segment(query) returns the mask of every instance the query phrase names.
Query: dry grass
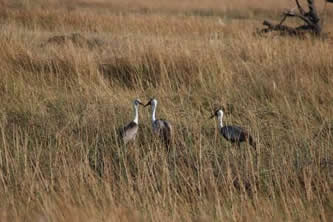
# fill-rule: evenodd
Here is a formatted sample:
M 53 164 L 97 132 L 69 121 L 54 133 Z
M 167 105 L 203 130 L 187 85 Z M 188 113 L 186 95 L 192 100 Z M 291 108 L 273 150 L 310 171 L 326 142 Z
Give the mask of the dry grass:
M 253 34 L 263 18 L 278 19 L 279 10 L 290 5 L 291 1 L 229 1 L 222 5 L 219 1 L 177 1 L 68 1 L 4 1 L 0 1 L 0 73 L 0 221 L 253 221 L 330 221 L 333 216 L 333 114 L 332 41 L 309 38 L 301 39 L 275 36 L 261 37 Z M 158 115 L 171 121 L 176 132 L 174 149 L 169 153 L 156 141 L 151 141 L 149 110 L 140 109 L 140 136 L 135 144 L 125 147 L 117 143 L 116 129 L 132 119 L 132 100 L 137 97 L 145 101 L 153 96 L 159 99 Z M 257 155 L 245 144 L 238 150 L 217 134 L 216 122 L 206 120 L 217 105 L 224 105 L 229 109 L 224 120 L 229 123 L 242 125 L 251 131 L 259 144 Z M 330 30 L 332 15 L 328 10 L 326 28 Z

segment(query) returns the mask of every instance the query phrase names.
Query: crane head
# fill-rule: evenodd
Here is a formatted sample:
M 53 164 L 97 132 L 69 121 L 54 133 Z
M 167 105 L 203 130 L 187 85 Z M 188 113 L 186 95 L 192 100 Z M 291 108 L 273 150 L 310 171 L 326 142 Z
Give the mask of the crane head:
M 218 117 L 219 115 L 223 115 L 224 111 L 224 108 L 222 107 L 217 109 L 216 110 L 210 117 L 210 119 L 215 118 L 213 117 Z
M 134 102 L 135 107 L 136 106 L 141 105 L 145 106 L 144 105 L 141 101 L 140 99 L 135 99 Z
M 151 105 L 156 105 L 157 104 L 157 100 L 155 98 L 151 98 L 148 103 L 143 106 L 145 107 Z

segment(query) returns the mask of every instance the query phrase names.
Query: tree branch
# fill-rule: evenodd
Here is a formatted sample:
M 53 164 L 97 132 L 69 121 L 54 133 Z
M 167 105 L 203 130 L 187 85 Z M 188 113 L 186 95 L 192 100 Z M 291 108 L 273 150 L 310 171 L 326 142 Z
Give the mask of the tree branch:
M 297 17 L 299 18 L 309 25 L 312 25 L 313 23 L 309 18 L 303 15 L 293 12 L 286 12 L 285 15 L 291 17 Z
M 266 27 L 268 28 L 262 29 L 260 33 L 266 33 L 274 31 L 279 31 L 283 33 L 285 33 L 289 35 L 296 35 L 300 33 L 300 31 L 299 31 L 294 28 L 288 26 L 277 24 L 279 25 L 275 25 L 270 22 L 265 20 L 263 23 L 264 26 L 268 26 Z
M 261 31 L 265 33 L 272 31 L 278 31 L 292 35 L 304 34 L 307 31 L 309 31 L 316 35 L 320 35 L 322 30 L 319 17 L 315 6 L 315 0 L 307 0 L 308 7 L 309 11 L 307 12 L 303 9 L 301 5 L 299 0 L 295 0 L 296 4 L 295 8 L 288 10 L 283 13 L 283 17 L 279 24 L 273 24 L 267 21 L 264 21 L 263 25 L 268 26 Z M 305 24 L 301 26 L 294 28 L 288 26 L 282 25 L 288 17 L 296 17 L 302 20 Z M 295 12 L 296 7 L 299 11 L 300 12 Z M 332 1 L 333 3 L 333 0 L 326 0 L 328 1 Z
M 300 6 L 299 0 L 296 0 L 296 4 L 298 9 L 299 9 L 301 15 L 304 15 L 305 13 L 305 12 L 301 5 Z

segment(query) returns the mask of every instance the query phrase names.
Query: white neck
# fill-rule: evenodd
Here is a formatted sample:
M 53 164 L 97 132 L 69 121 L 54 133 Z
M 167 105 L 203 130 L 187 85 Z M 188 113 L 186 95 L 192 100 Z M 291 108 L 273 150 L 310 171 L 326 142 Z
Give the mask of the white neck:
M 138 105 L 134 105 L 135 115 L 133 122 L 136 122 L 134 123 L 138 124 Z
M 157 104 L 156 106 L 156 104 L 152 104 L 152 122 L 154 123 L 156 119 L 155 115 L 156 111 Z
M 218 127 L 220 130 L 223 126 L 223 122 L 222 120 L 223 118 L 223 114 L 219 115 L 218 116 Z

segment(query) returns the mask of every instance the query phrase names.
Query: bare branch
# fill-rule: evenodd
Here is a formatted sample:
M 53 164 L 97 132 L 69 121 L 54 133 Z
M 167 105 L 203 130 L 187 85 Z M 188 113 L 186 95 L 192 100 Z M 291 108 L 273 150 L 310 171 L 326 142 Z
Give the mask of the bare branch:
M 322 28 L 320 23 L 320 19 L 317 13 L 317 11 L 315 5 L 315 0 L 307 0 L 308 7 L 309 11 L 307 12 L 303 9 L 301 5 L 299 0 L 295 0 L 297 6 L 294 8 L 283 12 L 283 16 L 282 19 L 279 24 L 273 24 L 267 21 L 264 21 L 263 25 L 267 26 L 267 28 L 263 29 L 262 32 L 279 31 L 283 33 L 287 33 L 291 35 L 296 35 L 303 34 L 306 32 L 310 32 L 316 35 L 320 35 L 321 33 Z M 294 28 L 288 26 L 282 25 L 288 17 L 296 17 L 302 20 L 305 24 L 298 27 Z M 294 11 L 296 10 L 297 8 L 299 12 Z M 328 0 L 332 1 L 333 3 L 333 0 Z
M 287 16 L 288 15 L 284 15 L 284 16 L 280 22 L 279 25 L 282 25 L 285 20 L 286 20 Z
M 279 31 L 283 33 L 285 33 L 289 35 L 297 35 L 301 32 L 291 27 L 283 25 L 275 25 L 270 22 L 265 20 L 263 23 L 264 26 L 267 26 L 267 28 L 261 30 L 260 33 L 266 33 L 274 31 Z
M 305 13 L 304 9 L 302 7 L 299 2 L 299 0 L 296 0 L 297 7 L 299 10 L 301 15 L 304 15 Z
M 312 25 L 313 24 L 311 20 L 307 17 L 302 15 L 295 12 L 288 12 L 284 13 L 285 15 L 286 16 L 293 17 L 297 17 L 299 18 L 309 25 Z

